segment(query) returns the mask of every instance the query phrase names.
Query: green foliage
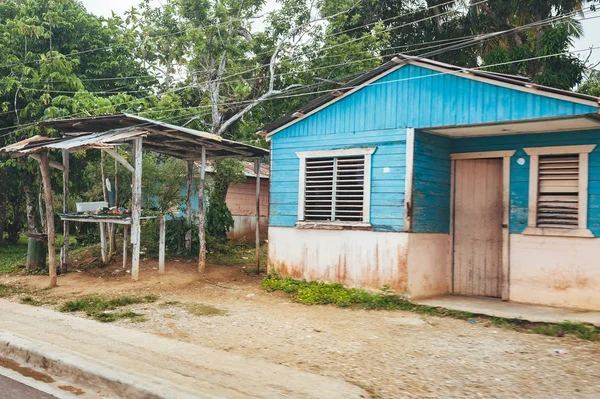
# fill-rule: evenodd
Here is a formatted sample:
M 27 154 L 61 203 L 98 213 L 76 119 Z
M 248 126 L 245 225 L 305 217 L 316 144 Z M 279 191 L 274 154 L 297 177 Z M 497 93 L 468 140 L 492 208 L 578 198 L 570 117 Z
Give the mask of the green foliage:
M 27 238 L 23 236 L 19 238 L 18 242 L 14 244 L 9 244 L 7 243 L 0 245 L 0 274 L 13 273 L 19 270 L 19 267 L 25 266 L 27 253 Z
M 159 298 L 153 294 L 140 297 L 121 297 L 112 299 L 108 299 L 95 296 L 86 297 L 66 302 L 60 307 L 60 311 L 65 312 L 84 312 L 89 317 L 101 322 L 112 322 L 121 319 L 129 319 L 133 321 L 140 321 L 142 315 L 130 311 L 116 312 L 114 310 L 124 307 L 136 304 L 153 303 Z
M 533 333 L 547 335 L 557 337 L 561 337 L 568 334 L 576 336 L 582 339 L 593 341 L 600 341 L 600 336 L 598 328 L 580 323 L 566 321 L 558 324 L 542 324 L 534 327 L 529 330 Z
M 16 294 L 20 292 L 18 288 L 11 286 L 0 284 L 0 298 L 9 297 Z
M 215 171 L 210 180 L 207 186 L 208 196 L 208 207 L 206 215 L 206 232 L 215 240 L 226 241 L 227 232 L 233 227 L 234 221 L 230 211 L 225 202 L 226 195 L 230 184 L 242 183 L 246 179 L 243 170 L 243 165 L 239 160 L 231 159 L 218 160 L 215 164 Z
M 590 74 L 581 86 L 580 86 L 578 91 L 581 93 L 586 94 L 593 96 L 600 97 L 600 71 L 594 70 Z
M 321 304 L 332 304 L 342 307 L 352 307 L 366 309 L 392 309 L 412 311 L 419 313 L 440 316 L 446 316 L 464 319 L 472 317 L 471 313 L 414 304 L 402 296 L 391 293 L 388 287 L 384 287 L 380 293 L 372 293 L 361 289 L 347 288 L 340 284 L 330 284 L 319 282 L 310 282 L 281 277 L 275 274 L 270 274 L 264 279 L 261 285 L 270 292 L 280 290 L 292 295 L 295 301 L 308 305 Z
M 290 294 L 294 301 L 308 305 L 325 304 L 331 304 L 341 307 L 348 307 L 364 309 L 392 309 L 408 311 L 431 316 L 448 317 L 466 320 L 470 318 L 472 322 L 483 321 L 496 327 L 512 329 L 525 332 L 560 337 L 567 335 L 573 335 L 585 340 L 600 341 L 600 329 L 594 326 L 571 322 L 564 322 L 556 324 L 544 323 L 532 323 L 517 319 L 509 319 L 475 314 L 468 312 L 424 305 L 414 304 L 402 296 L 391 293 L 388 286 L 383 288 L 381 293 L 372 293 L 359 289 L 349 289 L 340 284 L 330 284 L 318 282 L 310 282 L 284 278 L 276 274 L 268 274 L 261 284 L 268 292 L 281 291 Z

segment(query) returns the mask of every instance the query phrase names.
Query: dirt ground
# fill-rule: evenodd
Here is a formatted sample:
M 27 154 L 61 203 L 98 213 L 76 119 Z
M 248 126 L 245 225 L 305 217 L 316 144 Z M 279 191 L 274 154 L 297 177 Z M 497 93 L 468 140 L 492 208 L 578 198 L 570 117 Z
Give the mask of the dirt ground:
M 600 398 L 600 344 L 569 337 L 557 338 L 528 334 L 467 321 L 418 315 L 400 311 L 372 311 L 345 309 L 328 306 L 307 306 L 294 303 L 283 293 L 268 293 L 259 287 L 261 277 L 249 276 L 242 267 L 209 266 L 204 277 L 195 272 L 196 264 L 185 260 L 168 262 L 165 275 L 158 275 L 156 261 L 144 260 L 139 281 L 133 284 L 128 273 L 115 264 L 106 268 L 83 272 L 74 271 L 58 278 L 59 287 L 44 292 L 45 298 L 58 302 L 74 297 L 94 294 L 110 296 L 154 293 L 161 297 L 155 304 L 134 305 L 131 309 L 146 316 L 146 322 L 118 321 L 124 326 L 180 340 L 204 345 L 297 368 L 302 370 L 346 380 L 366 389 L 378 398 Z M 0 276 L 0 284 L 15 284 L 34 289 L 46 287 L 47 276 Z M 226 315 L 194 316 L 175 302 L 204 304 L 226 311 Z M 565 350 L 563 354 L 554 353 L 556 349 Z

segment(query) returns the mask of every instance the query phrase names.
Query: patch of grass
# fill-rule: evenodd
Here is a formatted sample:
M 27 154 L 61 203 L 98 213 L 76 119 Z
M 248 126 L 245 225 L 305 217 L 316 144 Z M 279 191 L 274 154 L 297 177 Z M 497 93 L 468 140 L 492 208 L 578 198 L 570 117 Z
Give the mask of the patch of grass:
M 182 303 L 178 301 L 168 301 L 158 305 L 163 308 L 173 307 L 177 307 L 181 308 L 185 310 L 189 313 L 195 316 L 215 316 L 226 315 L 227 312 L 221 309 L 205 304 L 192 302 Z
M 342 307 L 348 307 L 364 309 L 391 309 L 410 311 L 419 314 L 453 318 L 465 320 L 471 319 L 473 323 L 480 321 L 487 321 L 489 326 L 512 329 L 518 331 L 560 337 L 567 335 L 572 335 L 589 341 L 600 341 L 600 328 L 580 323 L 566 322 L 557 324 L 545 323 L 533 323 L 522 320 L 476 315 L 468 312 L 424 305 L 414 304 L 404 297 L 391 293 L 388 287 L 384 287 L 380 293 L 373 293 L 360 289 L 349 289 L 340 284 L 329 284 L 317 282 L 309 282 L 280 277 L 274 273 L 266 277 L 261 284 L 268 292 L 281 291 L 288 293 L 294 301 L 308 305 L 323 304 L 330 304 Z
M 585 340 L 596 341 L 600 341 L 599 333 L 597 328 L 593 326 L 580 323 L 566 321 L 558 324 L 539 324 L 529 329 L 531 333 L 540 334 L 556 337 L 561 337 L 570 334 Z
M 253 241 L 243 240 L 236 240 L 234 241 L 229 241 L 224 244 L 219 244 L 213 243 L 207 254 L 207 262 L 212 264 L 230 266 L 255 265 L 255 244 Z M 268 251 L 268 245 L 262 242 L 260 250 L 260 264 L 265 265 L 267 261 Z
M 20 289 L 16 287 L 4 285 L 0 284 L 0 298 L 7 297 L 11 296 L 20 292 Z
M 16 273 L 20 268 L 25 266 L 27 253 L 27 237 L 21 236 L 16 244 L 11 244 L 3 243 L 0 247 L 0 274 Z
M 195 316 L 216 316 L 225 315 L 226 311 L 216 308 L 212 306 L 199 303 L 185 303 L 181 305 L 187 312 Z
M 269 291 L 283 291 L 291 295 L 293 299 L 297 302 L 309 305 L 318 304 L 333 304 L 340 307 L 350 307 L 366 309 L 393 309 L 411 311 L 423 314 L 454 317 L 464 319 L 472 318 L 472 313 L 422 305 L 414 304 L 402 296 L 391 293 L 388 287 L 384 287 L 380 293 L 372 293 L 361 289 L 347 288 L 340 284 L 329 284 L 318 282 L 311 282 L 296 280 L 288 278 L 282 278 L 277 275 L 268 275 L 263 281 L 261 285 Z
M 138 297 L 123 297 L 108 299 L 95 296 L 91 296 L 69 301 L 63 304 L 60 309 L 63 312 L 84 312 L 87 316 L 91 317 L 100 322 L 112 322 L 118 319 L 129 319 L 133 321 L 141 321 L 143 315 L 129 311 L 121 312 L 113 312 L 119 308 L 136 304 L 151 303 L 156 301 L 158 297 L 154 295 L 149 295 Z
M 21 303 L 26 304 L 33 306 L 40 306 L 46 303 L 47 302 L 42 301 L 30 296 L 26 296 L 21 298 Z

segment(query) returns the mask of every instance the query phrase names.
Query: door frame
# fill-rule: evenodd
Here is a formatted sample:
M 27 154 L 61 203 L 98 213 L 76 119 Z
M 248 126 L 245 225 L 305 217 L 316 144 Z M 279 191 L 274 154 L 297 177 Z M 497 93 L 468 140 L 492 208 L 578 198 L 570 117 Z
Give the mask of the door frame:
M 454 215 L 456 164 L 456 160 L 481 159 L 503 159 L 503 174 L 502 178 L 503 196 L 502 237 L 502 254 L 501 277 L 501 299 L 505 301 L 509 301 L 510 265 L 510 250 L 509 235 L 510 213 L 510 160 L 517 150 L 507 150 L 503 151 L 493 151 L 462 153 L 450 153 L 451 164 L 450 233 L 450 241 L 451 283 L 452 293 L 454 293 L 454 228 L 455 224 Z

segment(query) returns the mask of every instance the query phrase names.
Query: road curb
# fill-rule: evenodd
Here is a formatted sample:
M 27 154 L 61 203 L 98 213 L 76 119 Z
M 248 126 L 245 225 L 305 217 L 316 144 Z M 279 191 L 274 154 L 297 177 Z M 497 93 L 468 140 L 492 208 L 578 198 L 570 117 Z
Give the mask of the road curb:
M 158 399 L 191 398 L 200 398 L 205 396 L 198 392 L 194 393 L 181 391 L 182 387 L 166 387 L 171 384 L 164 380 L 147 376 L 139 376 L 134 372 L 120 370 L 100 365 L 93 359 L 89 360 L 84 357 L 65 352 L 62 348 L 54 348 L 49 345 L 32 341 L 7 332 L 0 332 L 0 356 L 17 362 L 22 365 L 32 368 L 58 378 L 63 379 L 96 393 L 103 397 Z M 143 386 L 134 381 L 145 381 Z

